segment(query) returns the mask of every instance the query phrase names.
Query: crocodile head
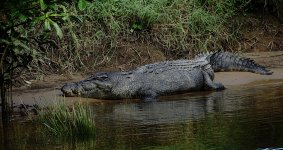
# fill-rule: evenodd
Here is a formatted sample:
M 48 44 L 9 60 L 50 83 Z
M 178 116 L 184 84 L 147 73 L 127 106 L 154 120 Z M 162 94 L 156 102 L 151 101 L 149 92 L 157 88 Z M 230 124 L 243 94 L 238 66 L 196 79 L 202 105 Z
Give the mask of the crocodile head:
M 114 85 L 111 79 L 111 76 L 109 76 L 109 73 L 98 73 L 88 78 L 88 79 L 77 82 L 65 84 L 61 89 L 61 92 L 62 90 L 64 96 L 70 97 L 79 96 L 83 97 L 102 98 L 111 98 L 111 91 Z

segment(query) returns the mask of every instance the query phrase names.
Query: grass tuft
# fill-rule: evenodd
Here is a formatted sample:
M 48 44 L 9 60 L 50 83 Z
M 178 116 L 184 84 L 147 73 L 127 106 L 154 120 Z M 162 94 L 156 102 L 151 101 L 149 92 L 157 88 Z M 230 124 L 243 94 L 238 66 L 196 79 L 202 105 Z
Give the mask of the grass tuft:
M 95 132 L 96 130 L 92 112 L 90 106 L 85 104 L 80 103 L 76 103 L 72 106 L 68 106 L 64 100 L 59 100 L 57 103 L 56 101 L 54 105 L 47 107 L 49 108 L 39 110 L 39 116 L 38 121 L 43 125 L 46 132 L 51 135 L 56 137 L 71 138 L 86 138 L 95 137 Z

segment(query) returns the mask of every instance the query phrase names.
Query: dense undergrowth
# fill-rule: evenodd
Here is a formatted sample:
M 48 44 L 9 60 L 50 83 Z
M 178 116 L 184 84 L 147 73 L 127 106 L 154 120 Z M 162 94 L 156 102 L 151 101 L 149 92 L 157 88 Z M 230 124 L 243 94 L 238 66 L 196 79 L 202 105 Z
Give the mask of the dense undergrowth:
M 154 47 L 166 57 L 174 59 L 190 57 L 196 53 L 221 49 L 226 50 L 233 51 L 233 45 L 238 42 L 239 36 L 239 26 L 242 24 L 232 19 L 239 14 L 245 13 L 246 10 L 251 10 L 251 4 L 256 3 L 262 5 L 261 1 L 245 0 L 100 0 L 90 1 L 80 0 L 76 1 L 36 0 L 32 0 L 28 3 L 25 1 L 13 1 L 5 1 L 3 10 L 0 15 L 1 31 L 1 67 L 3 63 L 10 64 L 11 71 L 19 66 L 24 67 L 28 66 L 29 70 L 26 74 L 36 74 L 57 73 L 61 72 L 68 73 L 79 71 L 94 70 L 102 66 L 107 66 L 119 61 L 124 58 L 118 58 L 119 51 L 138 45 L 150 45 Z M 22 71 L 15 71 L 23 78 Z M 267 3 L 279 3 L 279 1 L 274 0 Z M 138 52 L 136 57 L 142 57 Z
M 180 0 L 143 0 L 139 1 L 125 0 L 106 0 L 102 1 L 94 1 L 88 4 L 84 11 L 79 11 L 75 5 L 66 4 L 67 12 L 76 17 L 76 21 L 73 21 L 62 24 L 64 39 L 55 39 L 56 46 L 54 48 L 51 43 L 45 44 L 45 50 L 48 51 L 52 50 L 53 54 L 47 52 L 49 61 L 53 63 L 61 71 L 73 72 L 79 69 L 95 69 L 99 64 L 111 62 L 115 55 L 116 51 L 128 45 L 133 45 L 142 43 L 146 45 L 153 45 L 161 49 L 166 56 L 175 58 L 182 57 L 209 50 L 223 49 L 229 47 L 228 45 L 233 43 L 237 38 L 237 33 L 230 19 L 234 16 L 240 7 L 244 7 L 247 1 L 226 0 L 222 1 Z

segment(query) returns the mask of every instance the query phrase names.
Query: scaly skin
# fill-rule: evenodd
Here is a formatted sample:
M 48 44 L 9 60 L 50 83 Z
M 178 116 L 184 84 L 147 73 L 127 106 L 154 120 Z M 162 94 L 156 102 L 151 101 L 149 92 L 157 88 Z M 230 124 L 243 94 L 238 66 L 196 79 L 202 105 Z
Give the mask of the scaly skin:
M 248 59 L 240 57 L 231 53 L 218 51 L 213 53 L 201 54 L 193 60 L 183 60 L 167 61 L 141 66 L 134 70 L 126 72 L 102 72 L 94 75 L 87 79 L 78 82 L 65 84 L 61 90 L 65 96 L 78 96 L 102 99 L 119 99 L 140 98 L 146 100 L 153 100 L 160 95 L 168 95 L 190 91 L 207 90 L 222 90 L 226 88 L 220 83 L 213 82 L 214 76 L 214 71 L 231 71 L 235 70 L 240 71 L 247 71 L 267 75 L 272 74 L 272 72 Z

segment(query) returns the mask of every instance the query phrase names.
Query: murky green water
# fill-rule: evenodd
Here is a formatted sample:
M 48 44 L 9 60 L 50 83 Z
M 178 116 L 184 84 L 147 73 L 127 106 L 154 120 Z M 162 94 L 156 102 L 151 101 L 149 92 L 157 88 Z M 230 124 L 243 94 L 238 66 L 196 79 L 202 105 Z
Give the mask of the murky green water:
M 36 127 L 30 123 L 21 122 L 17 122 L 1 131 L 2 135 L 2 149 L 226 149 L 250 149 L 283 147 L 283 82 L 230 88 L 220 92 L 200 92 L 162 98 L 160 101 L 150 103 L 123 101 L 108 101 L 91 104 L 94 111 L 97 129 L 97 135 L 96 139 L 84 140 L 79 140 L 64 142 L 57 140 L 44 137 Z

